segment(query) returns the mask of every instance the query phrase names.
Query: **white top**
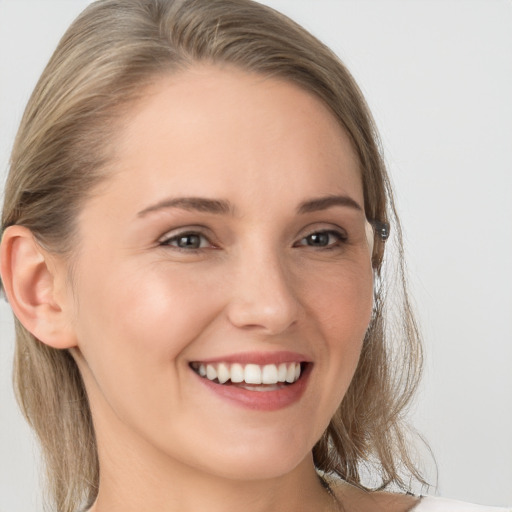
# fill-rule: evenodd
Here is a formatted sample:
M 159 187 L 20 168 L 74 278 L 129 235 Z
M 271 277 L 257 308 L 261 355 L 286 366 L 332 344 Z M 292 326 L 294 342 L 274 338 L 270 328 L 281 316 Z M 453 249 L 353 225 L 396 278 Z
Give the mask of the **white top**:
M 413 509 L 411 512 L 512 512 L 512 508 L 506 508 L 477 505 L 467 503 L 443 498 L 436 497 L 424 496 L 420 501 Z

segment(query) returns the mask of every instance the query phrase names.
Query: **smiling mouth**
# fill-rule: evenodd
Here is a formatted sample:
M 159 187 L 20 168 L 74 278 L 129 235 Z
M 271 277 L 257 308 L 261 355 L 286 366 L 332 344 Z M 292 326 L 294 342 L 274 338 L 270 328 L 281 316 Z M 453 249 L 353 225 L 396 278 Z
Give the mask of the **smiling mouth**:
M 291 362 L 276 364 L 267 364 L 263 365 L 220 362 L 216 363 L 209 363 L 193 362 L 189 365 L 195 373 L 201 377 L 217 384 L 232 386 L 236 386 L 251 391 L 271 391 L 278 390 L 291 385 L 298 381 L 305 368 L 308 363 Z

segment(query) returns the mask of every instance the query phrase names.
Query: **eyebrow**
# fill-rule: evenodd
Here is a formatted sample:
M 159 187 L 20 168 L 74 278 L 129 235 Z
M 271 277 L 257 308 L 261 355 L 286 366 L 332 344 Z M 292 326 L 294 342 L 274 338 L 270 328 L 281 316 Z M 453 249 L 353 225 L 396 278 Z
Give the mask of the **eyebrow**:
M 363 211 L 363 208 L 355 200 L 348 196 L 344 195 L 328 195 L 330 196 L 321 197 L 306 201 L 300 204 L 298 208 L 298 214 L 305 214 L 325 210 L 335 206 L 339 206 L 348 207 L 359 211 Z
M 150 213 L 163 209 L 176 208 L 192 211 L 196 211 L 221 215 L 234 214 L 234 207 L 229 201 L 218 199 L 211 199 L 199 197 L 181 197 L 165 199 L 138 212 L 137 217 L 143 217 Z M 343 195 L 331 195 L 313 199 L 302 202 L 297 209 L 298 214 L 305 214 L 325 210 L 337 206 L 348 207 L 359 211 L 363 211 L 362 207 L 351 197 Z
M 155 204 L 144 209 L 136 214 L 140 217 L 143 217 L 149 213 L 164 209 L 174 208 L 178 208 L 186 210 L 217 214 L 233 214 L 233 207 L 228 201 L 196 197 L 180 197 L 178 198 L 173 198 L 165 199 Z

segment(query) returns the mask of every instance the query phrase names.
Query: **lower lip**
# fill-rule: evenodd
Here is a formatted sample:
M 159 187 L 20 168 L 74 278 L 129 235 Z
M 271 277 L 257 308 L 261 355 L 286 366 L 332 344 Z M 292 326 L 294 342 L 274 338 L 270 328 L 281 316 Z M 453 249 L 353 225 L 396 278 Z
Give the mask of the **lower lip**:
M 223 385 L 209 380 L 200 376 L 194 372 L 197 378 L 210 390 L 220 397 L 237 405 L 248 409 L 266 411 L 273 411 L 285 408 L 299 401 L 306 388 L 311 370 L 312 364 L 308 363 L 304 369 L 299 380 L 292 384 L 286 385 L 280 389 L 268 391 L 253 391 L 241 388 L 234 385 Z

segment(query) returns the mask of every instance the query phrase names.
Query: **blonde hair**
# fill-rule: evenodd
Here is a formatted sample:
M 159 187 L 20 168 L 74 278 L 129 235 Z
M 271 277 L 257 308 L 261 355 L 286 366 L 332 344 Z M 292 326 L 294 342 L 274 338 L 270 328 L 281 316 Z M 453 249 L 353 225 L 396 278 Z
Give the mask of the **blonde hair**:
M 328 48 L 291 20 L 269 8 L 248 0 L 100 0 L 87 7 L 66 32 L 37 84 L 26 109 L 13 148 L 3 210 L 2 230 L 15 223 L 29 228 L 44 247 L 71 258 L 77 213 L 97 184 L 108 176 L 106 170 L 116 129 L 125 112 L 158 76 L 189 67 L 198 62 L 226 63 L 248 71 L 292 81 L 323 100 L 347 132 L 359 157 L 367 218 L 391 223 L 398 256 L 393 289 L 386 275 L 383 242 L 377 237 L 372 261 L 376 277 L 374 312 L 353 381 L 330 425 L 312 451 L 317 469 L 336 474 L 359 487 L 365 487 L 364 473 L 369 467 L 374 474 L 373 487 L 383 488 L 393 484 L 408 490 L 408 477 L 423 481 L 409 450 L 402 416 L 418 383 L 422 356 L 418 332 L 408 301 L 403 270 L 400 227 L 394 209 L 391 189 L 379 148 L 377 132 L 361 92 L 345 67 Z M 94 433 L 86 392 L 75 362 L 68 352 L 50 348 L 36 339 L 16 320 L 15 385 L 20 406 L 39 438 L 46 463 L 51 497 L 56 510 L 70 512 L 82 504 L 92 504 L 98 491 L 99 468 Z M 391 292 L 396 307 L 388 308 L 386 298 Z

